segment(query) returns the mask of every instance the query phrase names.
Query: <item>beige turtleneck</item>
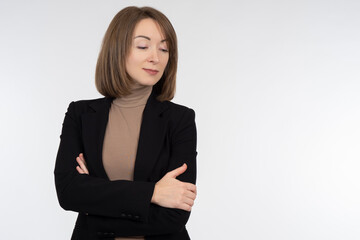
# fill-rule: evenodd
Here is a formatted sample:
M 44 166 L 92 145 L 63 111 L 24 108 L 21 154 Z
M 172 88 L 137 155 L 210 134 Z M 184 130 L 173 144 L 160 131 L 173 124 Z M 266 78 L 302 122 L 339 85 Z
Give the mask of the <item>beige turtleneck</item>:
M 103 164 L 106 172 L 110 180 L 133 180 L 134 168 L 142 118 L 144 108 L 152 90 L 152 86 L 144 86 L 137 84 L 135 84 L 130 95 L 114 99 L 110 108 L 108 121 L 105 134 L 102 154 L 103 158 Z M 136 239 L 144 239 L 144 237 L 131 237 L 127 238 L 115 238 L 115 240 Z

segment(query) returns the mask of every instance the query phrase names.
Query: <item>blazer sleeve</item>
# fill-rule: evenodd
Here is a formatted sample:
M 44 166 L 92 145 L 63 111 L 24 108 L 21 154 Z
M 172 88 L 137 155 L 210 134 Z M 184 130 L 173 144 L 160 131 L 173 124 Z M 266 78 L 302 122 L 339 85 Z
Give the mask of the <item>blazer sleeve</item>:
M 80 119 L 80 114 L 76 113 L 74 101 L 70 104 L 66 113 L 60 138 L 60 143 L 56 159 L 54 172 L 56 189 L 59 202 L 62 208 L 81 213 L 85 213 L 110 217 L 128 218 L 128 215 L 123 213 L 131 213 L 139 221 L 144 221 L 148 219 L 149 207 L 155 184 L 150 182 L 137 182 L 121 180 L 115 181 L 110 181 L 107 179 L 78 173 L 76 169 L 76 158 L 83 150 Z
M 87 220 L 90 231 L 95 231 L 99 234 L 104 233 L 111 234 L 117 236 L 144 236 L 168 234 L 181 232 L 184 228 L 190 215 L 190 212 L 178 209 L 169 208 L 165 208 L 154 204 L 150 204 L 147 221 L 143 222 L 130 221 L 126 219 L 116 218 L 110 218 L 102 216 L 88 215 Z M 189 182 L 195 184 L 196 180 L 196 158 L 197 154 L 196 147 L 197 137 L 195 121 L 195 112 L 191 109 L 186 109 L 180 121 L 174 131 L 172 138 L 172 148 L 168 171 L 172 170 L 179 167 L 185 162 L 188 166 L 186 172 L 179 176 L 177 179 L 184 182 Z
M 87 213 L 86 218 L 88 225 L 88 229 L 96 234 L 111 233 L 116 236 L 134 236 L 159 235 L 175 233 L 182 231 L 190 215 L 187 211 L 162 207 L 151 203 L 155 183 L 151 182 L 129 181 L 120 180 L 114 181 L 78 173 L 76 169 L 77 164 L 75 159 L 83 150 L 81 135 L 80 119 L 75 109 L 74 103 L 71 103 L 65 116 L 55 168 L 55 183 L 60 205 L 66 210 L 70 210 L 81 213 Z M 189 166 L 185 172 L 177 178 L 181 181 L 195 183 L 196 179 L 196 137 L 195 112 L 191 109 L 186 109 L 172 132 L 171 152 L 168 171 L 175 169 L 185 163 Z

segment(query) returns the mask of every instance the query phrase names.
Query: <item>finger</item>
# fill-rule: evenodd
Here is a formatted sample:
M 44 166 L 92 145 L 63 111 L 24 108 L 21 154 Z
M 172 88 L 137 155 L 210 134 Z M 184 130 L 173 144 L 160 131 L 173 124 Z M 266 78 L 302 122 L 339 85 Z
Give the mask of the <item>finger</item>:
M 197 189 L 196 185 L 190 183 L 186 183 L 186 189 L 190 191 L 195 193 L 196 195 L 197 193 Z
M 185 203 L 183 203 L 179 206 L 179 210 L 180 209 L 190 212 L 192 208 L 191 206 Z
M 187 168 L 187 165 L 184 163 L 182 166 L 175 169 L 167 173 L 167 175 L 169 175 L 171 177 L 175 178 L 185 172 Z
M 77 156 L 76 160 L 78 163 L 81 169 L 87 174 L 89 174 L 88 170 L 83 161 L 78 157 Z
M 82 159 L 82 158 L 80 153 L 76 159 L 78 159 L 84 163 L 86 162 Z
M 83 153 L 80 153 L 79 156 L 80 158 L 84 163 L 86 166 L 86 163 Z
M 186 197 L 191 199 L 194 200 L 196 199 L 196 194 L 190 191 L 186 191 L 185 196 Z
M 76 166 L 76 170 L 79 172 L 77 173 L 84 174 L 86 173 L 78 166 Z
M 192 207 L 194 204 L 194 200 L 190 198 L 184 198 L 184 200 L 183 200 L 185 204 L 186 204 Z
M 79 161 L 80 163 L 79 164 L 82 170 L 87 174 L 89 174 L 89 172 L 86 165 L 85 164 L 85 163 L 80 160 Z
M 80 161 L 77 157 L 76 160 L 79 165 L 80 166 L 76 166 L 77 171 L 82 174 L 86 174 L 85 173 L 84 169 L 81 168 L 81 163 L 82 165 L 81 159 Z

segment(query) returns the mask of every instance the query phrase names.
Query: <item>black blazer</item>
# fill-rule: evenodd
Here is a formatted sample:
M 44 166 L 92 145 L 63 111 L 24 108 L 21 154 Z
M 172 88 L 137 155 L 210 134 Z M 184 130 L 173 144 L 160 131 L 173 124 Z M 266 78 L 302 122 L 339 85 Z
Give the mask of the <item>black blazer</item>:
M 183 106 L 166 101 L 160 102 L 156 100 L 154 92 L 152 92 L 144 109 L 134 171 L 134 181 L 119 180 L 115 181 L 110 181 L 106 174 L 102 162 L 102 153 L 103 141 L 107 123 L 110 106 L 113 99 L 109 98 L 71 102 L 65 115 L 54 172 L 56 189 L 59 202 L 63 209 L 79 212 L 72 237 L 73 240 L 83 240 L 109 238 L 120 236 L 143 236 L 147 239 L 190 239 L 185 227 L 190 213 L 183 210 L 166 208 L 150 203 L 155 183 L 163 177 L 167 172 L 179 167 L 185 162 L 188 166 L 186 172 L 177 178 L 181 181 L 195 183 L 196 177 L 196 137 L 195 114 L 193 110 Z M 84 153 L 90 175 L 79 174 L 76 169 L 77 164 L 75 160 L 79 153 Z

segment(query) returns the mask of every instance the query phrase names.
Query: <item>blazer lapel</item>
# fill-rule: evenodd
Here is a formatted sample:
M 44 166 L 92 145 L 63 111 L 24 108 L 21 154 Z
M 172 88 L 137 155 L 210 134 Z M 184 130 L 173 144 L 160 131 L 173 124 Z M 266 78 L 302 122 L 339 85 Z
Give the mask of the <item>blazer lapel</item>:
M 82 118 L 83 130 L 82 128 L 84 146 L 86 153 L 85 158 L 88 163 L 88 165 L 93 167 L 91 170 L 95 172 L 97 176 L 108 179 L 108 177 L 105 171 L 102 161 L 102 155 L 103 143 L 106 127 L 108 120 L 109 111 L 113 98 L 105 98 L 95 101 L 89 104 L 89 107 L 94 111 L 83 115 Z
M 163 145 L 166 132 L 166 127 L 167 122 L 162 113 L 167 109 L 168 105 L 164 102 L 159 102 L 153 92 L 152 92 L 144 109 L 141 127 L 135 164 L 134 175 L 134 181 L 148 181 L 159 154 Z
M 151 175 L 152 169 L 155 164 L 161 149 L 165 135 L 167 121 L 162 117 L 162 113 L 166 110 L 168 106 L 165 102 L 159 102 L 156 98 L 153 90 L 149 98 L 144 109 L 140 131 L 140 133 L 134 171 L 134 181 L 148 181 L 148 177 Z M 102 160 L 102 154 L 104 138 L 111 104 L 113 98 L 103 98 L 88 105 L 94 111 L 84 114 L 82 118 L 83 129 L 82 130 L 84 146 L 86 153 L 85 158 L 88 163 L 88 165 L 94 167 L 91 170 L 95 172 L 97 176 L 104 178 L 109 179 L 105 171 Z

